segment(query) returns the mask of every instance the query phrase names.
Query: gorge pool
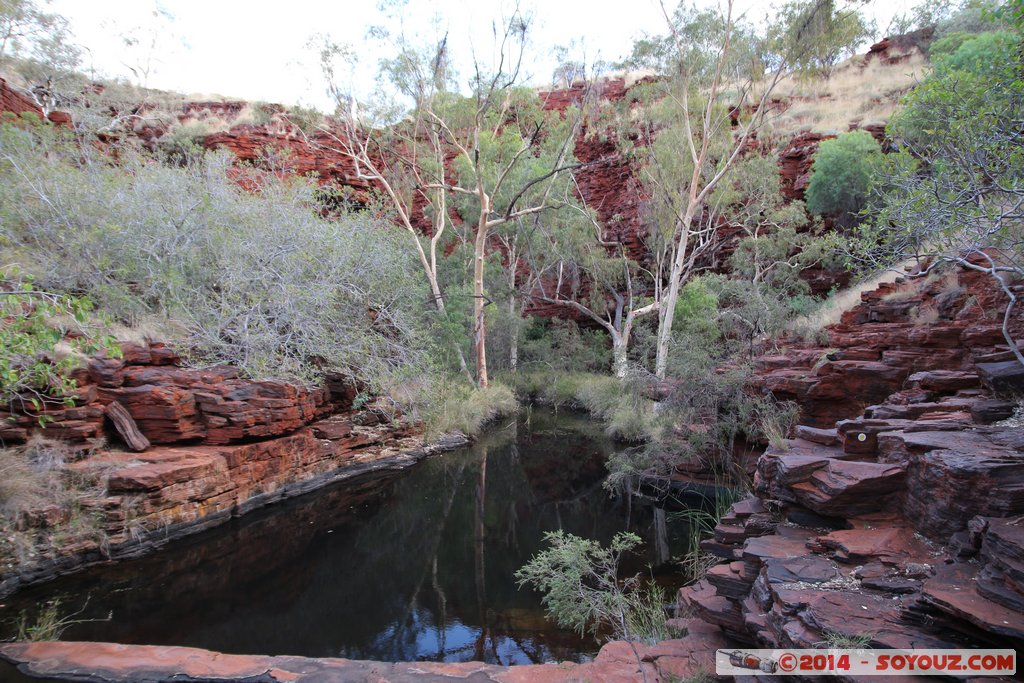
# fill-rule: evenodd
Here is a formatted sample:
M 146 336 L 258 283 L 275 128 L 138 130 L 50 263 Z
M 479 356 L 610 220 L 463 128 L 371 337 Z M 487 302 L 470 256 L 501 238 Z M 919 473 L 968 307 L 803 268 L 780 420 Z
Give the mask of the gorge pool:
M 24 609 L 30 621 L 46 601 L 60 599 L 60 612 L 91 621 L 70 626 L 62 639 L 191 646 L 231 653 L 276 654 L 380 660 L 482 661 L 505 664 L 587 659 L 600 647 L 596 641 L 557 628 L 545 618 L 540 594 L 516 585 L 512 574 L 544 546 L 543 533 L 556 529 L 605 542 L 617 531 L 629 529 L 645 538 L 648 557 L 634 557 L 628 571 L 646 571 L 685 549 L 683 538 L 665 537 L 663 524 L 655 524 L 652 508 L 609 497 L 602 485 L 607 457 L 616 447 L 587 416 L 534 408 L 499 424 L 470 447 L 427 459 L 409 470 L 350 481 L 278 504 L 173 544 L 149 557 L 93 569 L 21 592 L 4 601 L 5 635 L 11 636 L 11 620 Z

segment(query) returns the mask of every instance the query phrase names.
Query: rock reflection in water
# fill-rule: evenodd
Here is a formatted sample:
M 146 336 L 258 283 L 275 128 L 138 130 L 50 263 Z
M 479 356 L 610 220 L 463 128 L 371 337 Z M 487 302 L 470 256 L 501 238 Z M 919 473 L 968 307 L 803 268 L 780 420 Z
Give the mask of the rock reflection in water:
M 538 593 L 516 587 L 512 574 L 543 546 L 543 532 L 559 528 L 604 542 L 627 525 L 651 540 L 654 524 L 648 511 L 633 509 L 633 521 L 626 520 L 626 507 L 611 499 L 600 486 L 611 445 L 593 424 L 580 416 L 537 409 L 497 427 L 472 447 L 426 460 L 411 470 L 349 482 L 270 508 L 172 546 L 151 557 L 77 575 L 13 596 L 4 610 L 8 616 L 60 594 L 63 612 L 75 611 L 89 598 L 82 617 L 99 618 L 112 611 L 112 620 L 75 625 L 65 633 L 64 639 L 195 646 L 232 653 L 286 654 L 384 660 L 478 660 L 506 664 L 580 659 L 596 652 L 597 643 L 558 629 L 545 619 Z M 664 544 L 647 543 L 664 556 Z

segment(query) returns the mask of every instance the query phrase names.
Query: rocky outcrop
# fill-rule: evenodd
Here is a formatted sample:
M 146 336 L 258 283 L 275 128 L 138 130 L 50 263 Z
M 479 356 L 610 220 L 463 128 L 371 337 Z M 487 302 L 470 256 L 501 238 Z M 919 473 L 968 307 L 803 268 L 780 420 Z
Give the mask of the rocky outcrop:
M 71 642 L 15 643 L 0 645 L 0 660 L 11 662 L 28 675 L 55 680 L 74 680 L 84 672 L 96 683 L 125 683 L 143 680 L 193 682 L 216 680 L 257 681 L 268 683 L 337 683 L 372 680 L 394 683 L 420 681 L 492 681 L 496 683 L 569 683 L 579 681 L 605 682 L 642 680 L 654 683 L 685 679 L 699 671 L 714 671 L 715 647 L 727 647 L 727 642 L 714 628 L 696 621 L 684 621 L 690 632 L 683 638 L 661 642 L 652 646 L 615 642 L 605 645 L 593 661 L 579 664 L 566 662 L 507 667 L 476 662 L 449 663 L 431 662 L 379 662 L 342 659 L 229 655 L 194 648 Z
M 33 114 L 40 120 L 44 119 L 43 111 L 30 96 L 12 86 L 4 79 L 0 77 L 0 114 L 7 112 L 14 115 Z M 44 118 L 54 124 L 61 125 L 67 125 L 71 124 L 71 118 L 67 113 L 59 111 L 52 111 Z
M 980 272 L 962 271 L 943 277 L 919 281 L 901 279 L 862 294 L 861 303 L 843 314 L 840 322 L 822 331 L 828 342 L 821 344 L 794 342 L 757 360 L 756 386 L 781 399 L 796 401 L 801 410 L 801 421 L 808 426 L 825 427 L 881 401 L 907 386 L 917 390 L 895 398 L 910 407 L 919 403 L 922 392 L 949 388 L 978 389 L 986 375 L 998 370 L 988 364 L 1012 360 L 999 324 L 1006 300 Z M 888 409 L 887 415 L 902 414 L 914 419 L 929 406 Z M 1024 320 L 1016 319 L 1012 327 L 1017 339 L 1024 338 Z M 999 376 L 1012 383 L 1013 364 Z M 983 412 L 984 403 L 969 407 Z M 935 410 L 948 411 L 950 405 Z
M 928 329 L 908 322 L 916 305 L 929 304 L 960 312 L 969 296 L 971 306 L 998 304 L 968 272 L 937 283 L 897 283 L 869 293 L 829 331 L 844 355 L 823 362 L 855 364 L 820 374 L 815 381 L 847 383 L 849 392 L 825 391 L 832 405 L 827 411 L 808 410 L 821 399 L 800 397 L 809 416 L 844 413 L 830 424 L 801 425 L 790 439 L 767 450 L 757 461 L 752 496 L 732 506 L 701 547 L 721 560 L 701 581 L 678 591 L 677 618 L 670 623 L 686 635 L 651 646 L 609 643 L 593 662 L 505 668 L 482 664 L 387 663 L 232 656 L 182 648 L 61 643 L 5 645 L 0 656 L 33 674 L 62 678 L 87 670 L 94 681 L 120 681 L 174 674 L 187 681 L 234 673 L 269 680 L 344 680 L 371 674 L 390 681 L 474 676 L 483 680 L 679 680 L 713 668 L 712 653 L 720 647 L 818 647 L 827 642 L 864 642 L 874 648 L 1016 647 L 1024 641 L 1024 432 L 1010 419 L 1017 404 L 992 392 L 978 368 L 1005 355 L 984 316 L 941 315 Z M 148 513 L 195 514 L 202 505 L 214 508 L 267 476 L 281 458 L 306 457 L 297 468 L 312 473 L 324 462 L 309 452 L 343 452 L 364 430 L 351 418 L 331 416 L 287 436 L 262 443 L 163 449 L 109 458 L 111 497 L 134 497 Z M 763 375 L 774 376 L 813 366 L 819 347 L 800 347 L 760 361 Z M 856 395 L 873 376 L 886 396 L 865 407 Z M 208 482 L 201 493 L 194 488 L 197 481 Z
M 41 110 L 31 98 L 9 85 L 5 79 L 0 78 L 0 112 L 9 112 L 16 115 L 26 113 L 30 113 L 35 114 L 41 118 L 42 114 Z
M 227 131 L 208 135 L 202 139 L 202 145 L 209 149 L 228 149 L 239 161 L 251 163 L 261 161 L 268 149 L 284 152 L 282 167 L 287 173 L 298 175 L 315 174 L 320 182 L 352 188 L 355 200 L 366 201 L 368 192 L 373 188 L 369 182 L 359 177 L 352 159 L 339 152 L 340 144 L 336 136 L 344 135 L 339 129 L 332 132 L 316 131 L 307 136 L 291 125 L 282 130 L 265 126 L 245 124 L 232 127 Z
M 96 532 L 70 544 L 59 542 L 59 526 L 69 522 L 68 511 L 56 507 L 28 511 L 18 522 L 21 532 L 38 539 L 38 552 L 31 562 L 10 563 L 0 575 L 0 595 L 105 560 L 142 555 L 176 538 L 207 528 L 266 504 L 370 471 L 405 467 L 434 452 L 466 444 L 465 436 L 451 436 L 429 445 L 422 440 L 420 426 L 394 410 L 373 402 L 360 409 L 352 409 L 357 387 L 342 378 L 331 378 L 321 387 L 307 387 L 280 381 L 257 381 L 240 378 L 236 368 L 225 366 L 203 369 L 181 367 L 178 355 L 162 344 L 123 344 L 121 357 L 94 358 L 74 374 L 78 384 L 76 405 L 7 410 L 0 436 L 7 443 L 27 440 L 33 434 L 59 439 L 79 453 L 63 474 L 82 493 L 77 514 L 96 520 Z M 126 445 L 128 450 L 111 450 L 102 444 Z
M 861 303 L 829 330 L 831 349 L 803 348 L 761 359 L 761 387 L 791 392 L 813 425 L 798 426 L 792 439 L 769 449 L 758 459 L 753 486 L 755 496 L 733 506 L 701 548 L 722 560 L 703 580 L 678 592 L 678 609 L 720 627 L 733 644 L 754 647 L 817 647 L 826 642 L 861 642 L 876 648 L 1019 647 L 1024 638 L 1024 431 L 1012 417 L 1017 403 L 994 394 L 983 376 L 986 364 L 1009 353 L 996 326 L 980 312 L 1000 302 L 971 272 L 962 272 L 942 284 L 898 282 L 864 294 Z M 909 320 L 922 305 L 941 312 L 922 325 Z
M 342 395 L 333 397 L 327 387 L 310 388 L 279 381 L 253 381 L 240 378 L 236 368 L 225 366 L 202 369 L 180 367 L 180 357 L 163 344 L 152 343 L 147 345 L 123 344 L 121 358 L 91 358 L 87 365 L 73 374 L 77 384 L 74 405 L 47 405 L 38 411 L 29 405 L 8 407 L 7 412 L 0 412 L 0 439 L 7 443 L 23 442 L 33 433 L 62 440 L 76 447 L 86 447 L 101 436 L 115 442 L 122 441 L 106 416 L 106 409 L 114 403 L 122 406 L 134 422 L 142 436 L 154 444 L 205 444 L 216 445 L 288 434 L 339 408 L 344 408 Z
M 887 37 L 871 46 L 866 54 L 865 63 L 875 60 L 888 65 L 896 65 L 909 61 L 913 55 L 925 55 L 934 37 L 935 26 L 928 26 L 905 34 Z
M 779 154 L 779 162 L 782 194 L 789 200 L 803 200 L 810 180 L 810 174 L 814 156 L 822 140 L 834 138 L 834 135 L 825 135 L 808 131 L 804 131 L 796 135 L 782 150 Z

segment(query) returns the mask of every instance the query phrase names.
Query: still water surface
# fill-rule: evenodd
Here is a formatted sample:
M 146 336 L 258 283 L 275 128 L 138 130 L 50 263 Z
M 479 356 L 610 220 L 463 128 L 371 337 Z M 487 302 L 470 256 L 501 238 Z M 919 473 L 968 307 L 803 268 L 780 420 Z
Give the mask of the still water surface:
M 2 611 L 7 617 L 59 596 L 63 613 L 84 608 L 84 618 L 112 618 L 70 627 L 62 639 L 193 646 L 232 653 L 332 656 L 379 660 L 484 661 L 505 664 L 587 659 L 597 651 L 599 643 L 556 628 L 545 618 L 539 594 L 516 585 L 512 574 L 544 546 L 543 533 L 555 529 L 606 542 L 615 532 L 629 528 L 644 537 L 652 553 L 660 546 L 662 557 L 633 558 L 633 572 L 664 560 L 665 542 L 655 543 L 652 510 L 610 497 L 601 486 L 607 458 L 615 446 L 584 416 L 535 409 L 496 427 L 472 447 L 428 459 L 407 471 L 346 482 L 257 512 L 175 544 L 150 557 L 86 571 L 12 596 Z M 668 538 L 670 551 L 681 552 L 680 539 Z

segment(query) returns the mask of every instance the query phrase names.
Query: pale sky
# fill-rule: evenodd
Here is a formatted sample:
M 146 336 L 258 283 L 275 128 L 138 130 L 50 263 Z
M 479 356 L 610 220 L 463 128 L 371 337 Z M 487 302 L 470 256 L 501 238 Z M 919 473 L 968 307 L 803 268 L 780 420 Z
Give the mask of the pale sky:
M 324 82 L 315 58 L 305 46 L 315 33 L 329 33 L 336 41 L 361 47 L 368 27 L 381 22 L 375 0 L 274 0 L 50 0 L 49 9 L 67 17 L 78 42 L 89 48 L 83 67 L 93 67 L 99 76 L 131 76 L 127 66 L 143 67 L 152 55 L 148 87 L 191 93 L 316 106 L 324 111 L 332 108 L 324 92 Z M 534 84 L 548 83 L 554 63 L 550 56 L 551 47 L 577 41 L 577 58 L 617 60 L 628 53 L 634 40 L 646 33 L 662 33 L 664 20 L 657 0 L 522 0 L 521 7 L 535 14 L 534 48 L 529 53 Z M 490 23 L 514 6 L 512 0 L 410 0 L 402 15 L 408 32 L 431 31 L 431 18 L 439 14 L 457 57 L 467 60 L 471 43 L 478 52 L 492 45 Z M 868 11 L 884 29 L 894 11 L 905 9 L 910 0 L 874 1 Z M 357 78 L 362 88 L 372 88 L 378 55 L 366 54 Z M 772 2 L 737 0 L 737 6 L 755 20 L 771 11 Z M 131 36 L 139 42 L 134 48 L 126 48 L 122 36 Z M 158 21 L 152 16 L 157 7 L 172 17 Z

